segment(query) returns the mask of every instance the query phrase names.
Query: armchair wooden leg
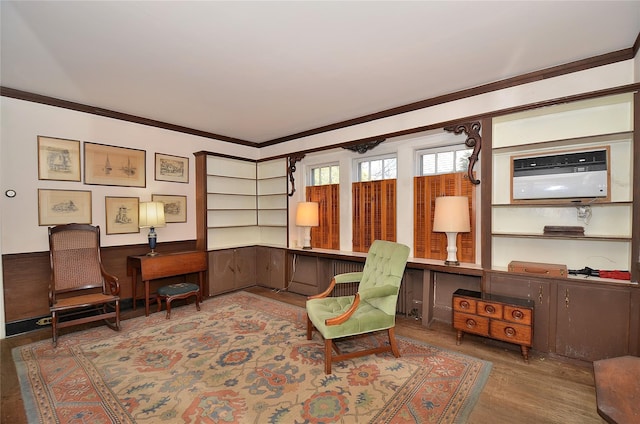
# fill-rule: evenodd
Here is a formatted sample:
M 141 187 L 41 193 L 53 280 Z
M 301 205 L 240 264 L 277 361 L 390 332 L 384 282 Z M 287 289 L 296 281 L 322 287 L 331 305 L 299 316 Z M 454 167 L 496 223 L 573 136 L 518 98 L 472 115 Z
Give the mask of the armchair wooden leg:
M 312 335 L 313 325 L 307 314 L 307 335 L 306 333 L 307 340 L 311 340 L 312 339 Z
M 332 362 L 332 353 L 333 341 L 330 339 L 325 339 L 325 374 L 331 374 Z
M 388 333 L 391 349 L 393 354 L 396 358 L 401 356 L 400 355 L 395 338 L 395 334 L 394 327 L 392 327 L 388 329 Z

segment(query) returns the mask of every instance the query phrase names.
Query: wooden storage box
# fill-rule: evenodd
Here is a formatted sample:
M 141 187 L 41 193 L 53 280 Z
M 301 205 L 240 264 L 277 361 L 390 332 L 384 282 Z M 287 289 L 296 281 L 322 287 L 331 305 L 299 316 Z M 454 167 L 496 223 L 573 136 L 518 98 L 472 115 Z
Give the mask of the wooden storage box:
M 526 274 L 530 274 L 539 276 L 558 277 L 567 278 L 567 265 L 519 261 L 511 261 L 508 266 L 508 271 Z

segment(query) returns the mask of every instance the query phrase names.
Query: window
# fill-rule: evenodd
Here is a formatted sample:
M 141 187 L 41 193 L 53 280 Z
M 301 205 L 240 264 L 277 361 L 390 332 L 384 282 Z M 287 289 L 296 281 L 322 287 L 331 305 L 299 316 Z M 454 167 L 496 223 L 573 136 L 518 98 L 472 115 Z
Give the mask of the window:
M 378 157 L 371 157 L 356 161 L 356 181 L 352 185 L 353 218 L 352 249 L 356 252 L 367 252 L 373 241 L 377 239 L 392 241 L 396 241 L 396 194 L 397 160 L 395 156 L 382 156 Z
M 318 186 L 332 184 L 339 184 L 339 165 L 325 165 L 327 166 L 322 166 L 311 169 L 310 186 Z
M 370 158 L 357 161 L 356 171 L 357 169 L 356 181 L 364 182 L 369 181 L 375 181 L 389 179 L 397 179 L 397 159 L 393 156 L 384 157 Z
M 447 241 L 444 233 L 434 233 L 432 229 L 435 198 L 439 196 L 450 195 L 460 195 L 469 197 L 471 224 L 471 232 L 463 233 L 457 238 L 458 256 L 461 262 L 475 263 L 475 186 L 470 182 L 466 173 L 468 168 L 468 158 L 474 149 L 469 149 L 463 145 L 426 150 L 418 151 L 417 155 L 419 164 L 418 175 L 414 179 L 414 256 L 418 258 L 436 259 L 443 260 L 447 257 Z
M 339 165 L 325 165 L 311 168 L 309 184 L 306 188 L 306 201 L 318 202 L 319 206 L 319 226 L 311 228 L 311 241 L 312 247 L 339 250 L 340 246 L 339 233 Z
M 465 172 L 468 168 L 468 159 L 474 149 L 467 148 L 466 145 L 458 145 L 456 146 L 451 146 L 435 149 L 423 150 L 418 152 L 419 162 L 419 170 L 418 175 L 426 176 L 427 175 L 436 175 L 459 172 Z

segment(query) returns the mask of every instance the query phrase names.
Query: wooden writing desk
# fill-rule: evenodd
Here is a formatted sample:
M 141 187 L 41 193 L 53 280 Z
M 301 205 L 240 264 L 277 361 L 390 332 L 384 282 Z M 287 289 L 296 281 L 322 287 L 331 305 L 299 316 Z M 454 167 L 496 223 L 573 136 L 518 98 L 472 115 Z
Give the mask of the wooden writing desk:
M 131 277 L 133 304 L 135 310 L 137 297 L 136 295 L 137 277 L 139 272 L 145 288 L 145 315 L 149 316 L 149 311 L 150 291 L 149 284 L 151 280 L 193 273 L 198 273 L 198 282 L 200 289 L 200 296 L 202 296 L 204 280 L 204 275 L 207 270 L 207 253 L 204 251 L 192 251 L 188 252 L 180 252 L 163 254 L 161 253 L 155 256 L 150 256 L 144 255 L 127 257 L 127 275 Z

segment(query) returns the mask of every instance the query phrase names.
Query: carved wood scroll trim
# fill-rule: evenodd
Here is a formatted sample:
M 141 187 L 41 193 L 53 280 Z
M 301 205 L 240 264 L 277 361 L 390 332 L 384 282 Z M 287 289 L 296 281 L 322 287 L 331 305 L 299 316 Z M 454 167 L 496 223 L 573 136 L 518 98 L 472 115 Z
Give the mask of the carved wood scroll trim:
M 466 146 L 474 149 L 469 158 L 468 173 L 469 180 L 475 185 L 480 184 L 480 180 L 473 179 L 473 169 L 479 157 L 479 153 L 481 149 L 482 139 L 480 133 L 481 125 L 479 121 L 464 123 L 444 127 L 444 130 L 458 135 L 464 132 L 467 136 L 465 143 Z
M 366 153 L 369 150 L 371 150 L 380 144 L 384 141 L 385 141 L 385 137 L 381 139 L 375 140 L 368 142 L 347 146 L 343 146 L 344 149 L 346 149 L 362 154 Z
M 289 197 L 293 196 L 296 190 L 295 185 L 295 181 L 294 174 L 296 171 L 296 163 L 304 158 L 306 154 L 300 153 L 296 153 L 288 156 L 288 162 L 287 173 L 289 177 L 289 180 L 291 184 L 291 190 L 288 194 Z

